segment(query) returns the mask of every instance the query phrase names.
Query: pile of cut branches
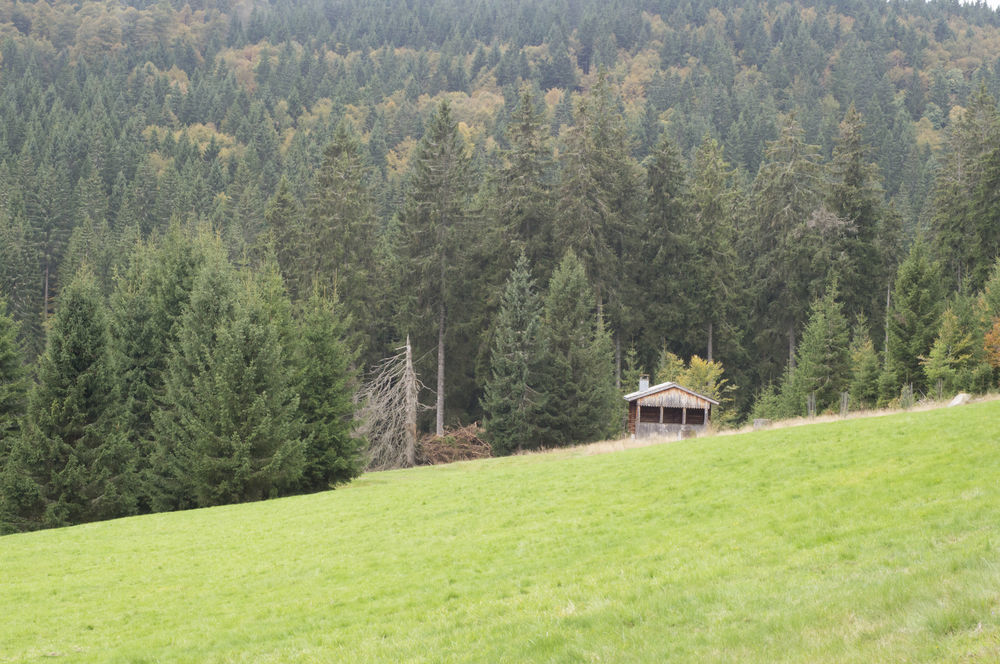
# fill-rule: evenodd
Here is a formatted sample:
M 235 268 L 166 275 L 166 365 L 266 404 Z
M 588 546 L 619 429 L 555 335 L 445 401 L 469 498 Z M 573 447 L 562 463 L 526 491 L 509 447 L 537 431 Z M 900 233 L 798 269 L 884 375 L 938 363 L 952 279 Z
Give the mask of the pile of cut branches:
M 435 465 L 467 460 L 486 458 L 491 456 L 491 445 L 480 437 L 483 431 L 476 422 L 465 427 L 449 430 L 442 436 L 437 436 L 432 434 L 423 436 L 418 443 L 416 457 L 417 465 Z

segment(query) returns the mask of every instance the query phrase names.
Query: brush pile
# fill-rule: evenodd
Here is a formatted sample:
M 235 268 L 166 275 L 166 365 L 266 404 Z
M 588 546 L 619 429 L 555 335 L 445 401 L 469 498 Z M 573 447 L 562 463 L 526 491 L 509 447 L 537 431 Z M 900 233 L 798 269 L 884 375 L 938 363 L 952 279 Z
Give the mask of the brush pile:
M 443 436 L 427 435 L 422 437 L 417 446 L 416 459 L 417 465 L 435 465 L 475 459 L 487 458 L 491 456 L 491 445 L 481 437 L 483 431 L 476 422 L 465 427 L 446 431 Z

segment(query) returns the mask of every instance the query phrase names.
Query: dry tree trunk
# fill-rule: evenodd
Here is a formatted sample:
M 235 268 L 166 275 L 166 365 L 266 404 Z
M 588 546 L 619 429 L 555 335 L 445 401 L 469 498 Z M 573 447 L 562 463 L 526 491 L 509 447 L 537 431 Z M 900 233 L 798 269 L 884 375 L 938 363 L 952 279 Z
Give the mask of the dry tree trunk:
M 444 377 L 445 365 L 445 307 L 442 301 L 440 306 L 438 340 L 438 346 L 437 350 L 438 354 L 436 408 L 436 436 L 444 436 L 444 397 L 445 381 Z
M 362 403 L 360 424 L 357 433 L 368 439 L 368 470 L 382 470 L 413 466 L 416 462 L 416 438 L 417 396 L 421 386 L 413 368 L 411 344 L 408 336 L 406 345 L 395 355 L 382 361 L 375 369 L 371 380 L 364 385 L 358 395 Z

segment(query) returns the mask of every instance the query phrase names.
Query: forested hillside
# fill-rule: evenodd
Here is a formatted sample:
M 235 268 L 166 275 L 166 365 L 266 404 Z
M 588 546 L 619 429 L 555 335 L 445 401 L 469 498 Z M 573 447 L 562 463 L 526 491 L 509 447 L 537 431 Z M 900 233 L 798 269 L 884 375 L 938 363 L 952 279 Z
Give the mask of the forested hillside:
M 273 366 L 296 366 L 289 331 L 313 310 L 333 309 L 355 377 L 412 337 L 430 428 L 486 419 L 505 450 L 605 436 L 617 427 L 615 380 L 627 392 L 639 371 L 689 381 L 723 399 L 730 416 L 802 414 L 808 393 L 829 409 L 848 388 L 855 405 L 884 404 L 905 394 L 993 388 L 1000 359 L 1000 278 L 993 268 L 1000 244 L 1000 15 L 985 6 L 937 2 L 698 0 L 359 0 L 34 3 L 0 0 L 0 290 L 11 316 L 9 367 L 38 359 L 37 369 L 0 374 L 0 427 L 14 428 L 45 379 L 59 308 L 75 297 L 92 303 L 118 367 L 109 385 L 138 370 L 144 377 L 112 387 L 130 418 L 124 438 L 148 442 L 177 423 L 167 407 L 205 407 L 186 393 L 205 371 L 195 338 L 242 311 L 250 335 L 257 316 L 285 321 L 256 344 L 284 343 Z M 212 304 L 215 323 L 198 331 L 196 294 L 232 290 L 233 311 Z M 273 388 L 287 393 L 286 407 L 310 391 L 293 380 Z M 204 270 L 219 254 L 231 269 Z

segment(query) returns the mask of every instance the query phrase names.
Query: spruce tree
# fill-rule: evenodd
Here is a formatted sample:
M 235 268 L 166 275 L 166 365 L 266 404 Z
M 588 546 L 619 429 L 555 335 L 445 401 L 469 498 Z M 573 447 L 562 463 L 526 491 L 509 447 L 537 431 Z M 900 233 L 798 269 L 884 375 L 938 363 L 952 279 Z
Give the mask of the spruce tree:
M 646 222 L 643 226 L 642 241 L 637 249 L 640 253 L 641 273 L 651 282 L 647 286 L 648 292 L 655 292 L 658 296 L 643 298 L 644 311 L 639 328 L 645 350 L 655 349 L 661 338 L 664 330 L 684 330 L 695 327 L 691 323 L 695 277 L 690 270 L 696 259 L 695 242 L 690 211 L 690 199 L 685 167 L 679 151 L 668 134 L 664 133 L 648 162 L 646 172 Z
M 942 396 L 952 395 L 959 390 L 969 389 L 970 379 L 969 365 L 973 363 L 976 346 L 971 334 L 967 330 L 963 330 L 954 311 L 949 307 L 942 315 L 939 331 L 926 357 L 921 359 L 928 389 L 932 394 L 940 388 Z
M 542 279 L 547 279 L 553 270 L 557 259 L 552 241 L 552 222 L 554 210 L 552 192 L 552 151 L 543 118 L 536 108 L 536 99 L 527 87 L 522 93 L 508 124 L 506 136 L 511 146 L 502 153 L 503 160 L 496 173 L 492 198 L 493 213 L 508 242 L 523 248 L 529 262 Z
M 546 364 L 540 380 L 540 390 L 546 394 L 546 402 L 539 418 L 541 447 L 549 447 L 588 442 L 612 435 L 620 427 L 622 409 L 615 383 L 613 349 L 610 338 L 599 312 L 595 311 L 593 295 L 580 260 L 569 249 L 553 274 L 544 302 L 542 337 L 546 352 Z
M 826 290 L 824 295 L 813 303 L 808 322 L 804 330 L 798 352 L 794 375 L 795 391 L 800 398 L 815 394 L 817 412 L 835 407 L 839 402 L 841 392 L 847 389 L 850 381 L 849 333 L 835 285 Z
M 469 292 L 461 287 L 470 239 L 474 241 L 474 234 L 470 234 L 472 181 L 471 161 L 447 102 L 442 102 L 431 119 L 427 130 L 416 151 L 409 191 L 402 216 L 409 281 L 403 284 L 406 294 L 404 306 L 408 311 L 409 323 L 418 340 L 424 335 L 416 333 L 433 329 L 436 333 L 437 364 L 435 432 L 440 436 L 444 433 L 446 379 L 446 351 L 450 345 L 447 335 L 450 324 L 458 321 L 461 301 L 468 307 L 471 303 Z
M 710 363 L 715 355 L 716 335 L 721 332 L 726 333 L 731 354 L 738 335 L 736 317 L 743 288 L 742 283 L 748 267 L 738 259 L 736 247 L 738 210 L 742 207 L 740 197 L 734 184 L 735 174 L 723 157 L 722 147 L 713 139 L 706 137 L 694 157 L 690 212 L 692 223 L 688 232 L 693 250 L 693 259 L 689 265 L 680 267 L 687 275 L 686 283 L 682 275 L 678 275 L 681 284 L 685 284 L 689 315 L 688 320 L 695 333 L 691 346 L 705 349 L 705 356 Z
M 879 178 L 877 165 L 868 160 L 869 149 L 863 138 L 864 124 L 860 114 L 852 103 L 840 125 L 840 130 L 829 168 L 830 186 L 828 196 L 828 207 L 845 224 L 835 238 L 836 251 L 844 252 L 845 256 L 836 275 L 847 315 L 852 316 L 862 313 L 874 317 L 884 309 L 884 285 L 889 275 L 883 274 L 881 269 L 885 262 L 878 254 L 880 246 L 888 241 L 878 235 L 885 231 L 883 203 L 884 195 Z
M 0 469 L 5 462 L 24 411 L 27 384 L 23 356 L 17 338 L 19 326 L 8 312 L 6 301 L 0 296 Z
M 347 321 L 340 311 L 338 303 L 322 296 L 316 291 L 304 304 L 298 328 L 298 338 L 294 345 L 299 397 L 299 412 L 302 418 L 302 437 L 304 441 L 304 466 L 300 484 L 303 492 L 320 491 L 349 481 L 360 474 L 364 467 L 363 441 L 353 436 L 355 408 L 352 398 L 356 377 L 351 363 L 356 354 L 350 351 L 345 340 Z
M 783 355 L 794 366 L 797 328 L 805 322 L 809 303 L 819 295 L 820 284 L 830 265 L 814 266 L 814 257 L 821 252 L 816 234 L 809 223 L 820 199 L 821 185 L 818 147 L 805 143 L 802 127 L 790 117 L 776 141 L 770 142 L 762 165 L 754 181 L 750 200 L 753 229 L 751 253 L 756 257 L 754 275 L 756 308 L 762 319 L 755 328 L 756 342 L 763 375 L 774 374 L 781 365 Z M 782 339 L 787 340 L 787 353 L 782 352 Z
M 925 375 L 921 368 L 920 357 L 926 357 L 937 333 L 941 314 L 944 307 L 944 291 L 940 264 L 929 257 L 929 248 L 919 239 L 911 248 L 910 253 L 898 269 L 887 320 L 888 336 L 886 377 L 880 381 L 880 398 L 884 401 L 896 397 L 902 385 L 913 384 L 915 391 L 923 390 L 926 386 Z
M 988 330 L 981 316 L 980 304 L 974 296 L 956 294 L 942 315 L 939 328 L 934 341 L 926 357 L 920 357 L 927 380 L 928 390 L 935 395 L 940 387 L 942 396 L 960 391 L 984 392 L 992 387 L 992 369 L 988 360 L 985 337 Z
M 873 408 L 878 402 L 878 380 L 880 369 L 879 357 L 868 331 L 867 323 L 863 316 L 859 316 L 851 332 L 851 342 L 849 351 L 850 359 L 850 382 L 849 389 L 852 408 Z
M 567 134 L 561 156 L 562 169 L 557 190 L 558 206 L 554 238 L 560 248 L 571 248 L 582 263 L 595 291 L 594 295 L 616 331 L 621 331 L 626 321 L 631 319 L 632 286 L 631 271 L 636 267 L 629 259 L 636 255 L 644 195 L 641 169 L 631 156 L 631 140 L 623 120 L 619 100 L 603 71 L 589 92 L 581 101 L 574 126 Z
M 533 449 L 539 445 L 537 426 L 538 413 L 544 405 L 545 396 L 539 390 L 539 372 L 543 354 L 540 337 L 541 309 L 539 298 L 535 291 L 527 257 L 523 253 L 511 273 L 506 285 L 494 325 L 492 346 L 490 356 L 490 375 L 485 383 L 482 404 L 484 415 L 484 426 L 490 438 L 495 454 L 501 455 L 522 449 Z
M 268 303 L 265 291 L 251 279 L 243 279 L 218 255 L 204 265 L 195 280 L 188 309 L 183 316 L 165 379 L 164 408 L 154 415 L 157 455 L 155 467 L 161 480 L 161 492 L 157 497 L 157 508 L 205 506 L 261 499 L 292 492 L 299 482 L 304 464 L 301 419 L 288 349 L 282 346 L 282 320 Z
M 135 513 L 138 484 L 131 449 L 117 428 L 114 378 L 110 361 L 106 311 L 93 277 L 84 270 L 60 293 L 57 310 L 51 319 L 46 348 L 37 365 L 37 383 L 31 391 L 22 434 L 15 443 L 3 476 L 4 511 L 15 529 L 61 526 Z
M 155 450 L 153 431 L 154 414 L 163 406 L 165 374 L 171 349 L 176 342 L 180 319 L 189 301 L 194 278 L 205 258 L 206 247 L 212 242 L 206 236 L 193 236 L 175 224 L 157 242 L 135 245 L 126 270 L 117 276 L 110 307 L 112 359 L 120 408 L 120 429 L 134 451 L 143 486 L 138 510 L 145 512 L 153 509 L 153 499 L 160 481 L 151 466 Z

